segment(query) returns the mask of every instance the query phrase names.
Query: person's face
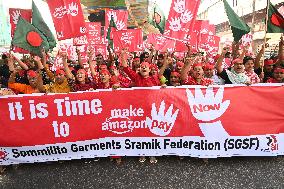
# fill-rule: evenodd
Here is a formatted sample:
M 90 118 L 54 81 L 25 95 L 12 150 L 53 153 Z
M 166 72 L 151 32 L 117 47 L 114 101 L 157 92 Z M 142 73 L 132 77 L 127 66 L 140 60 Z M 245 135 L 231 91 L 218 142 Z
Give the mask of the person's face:
M 243 73 L 244 71 L 244 66 L 242 62 L 237 62 L 234 64 L 234 68 L 233 68 L 236 73 Z
M 152 68 L 150 72 L 151 75 L 156 75 L 158 73 L 156 69 L 154 68 Z
M 148 77 L 150 72 L 150 68 L 148 66 L 144 65 L 143 64 L 140 68 L 140 73 L 142 76 L 143 77 Z
M 176 71 L 179 73 L 181 73 L 181 71 L 183 67 L 184 66 L 178 65 L 177 64 Z
M 214 69 L 205 69 L 204 71 L 204 75 L 208 78 L 209 78 L 213 77 L 214 73 Z
M 32 77 L 28 76 L 27 78 L 28 78 L 29 83 L 31 87 L 35 88 L 37 85 L 37 77 Z
M 193 70 L 193 76 L 195 79 L 199 79 L 203 78 L 204 74 L 204 72 L 202 66 L 195 66 Z
M 104 60 L 102 55 L 98 55 L 97 57 L 96 55 L 96 60 L 98 64 L 102 64 Z
M 253 60 L 249 60 L 243 65 L 245 66 L 245 70 L 248 71 L 252 71 L 254 68 L 254 64 Z
M 270 72 L 272 72 L 273 68 L 273 65 L 266 65 L 264 66 L 265 70 L 265 71 Z
M 134 69 L 136 73 L 139 73 L 141 69 L 140 66 L 139 67 L 135 67 Z
M 110 79 L 110 75 L 106 73 L 102 73 L 101 75 L 100 73 L 100 78 L 102 83 L 108 83 Z
M 102 70 L 107 70 L 107 67 L 105 66 L 100 66 L 99 68 L 99 72 L 104 71 Z
M 175 85 L 180 83 L 180 81 L 179 77 L 175 75 L 171 75 L 170 78 L 170 83 L 171 85 Z
M 65 75 L 62 73 L 60 73 L 56 75 L 55 80 L 56 83 L 61 84 L 63 83 L 65 79 Z
M 275 80 L 276 80 L 280 83 L 282 83 L 284 78 L 284 73 L 282 72 L 274 72 L 274 74 L 273 75 Z
M 138 59 L 134 59 L 136 60 L 133 60 L 132 64 L 134 65 L 132 66 L 140 66 L 140 60 Z
M 85 81 L 85 76 L 86 78 L 85 73 L 83 70 L 78 70 L 76 76 L 77 81 L 80 83 L 84 83 Z
M 158 67 L 162 67 L 163 65 L 163 58 L 162 57 L 158 57 L 157 61 L 157 65 Z
M 114 68 L 110 68 L 109 70 L 111 75 L 115 75 L 115 73 L 116 69 Z

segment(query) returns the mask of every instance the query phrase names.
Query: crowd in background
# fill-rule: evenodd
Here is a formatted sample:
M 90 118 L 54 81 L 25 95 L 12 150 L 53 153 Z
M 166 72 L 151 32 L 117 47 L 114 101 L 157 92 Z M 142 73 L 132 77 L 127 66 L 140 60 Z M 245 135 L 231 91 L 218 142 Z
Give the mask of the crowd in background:
M 248 53 L 247 47 L 240 49 L 238 43 L 222 49 L 222 53 L 218 54 L 214 57 L 215 64 L 208 63 L 208 58 L 201 53 L 192 53 L 190 45 L 188 45 L 188 52 L 184 53 L 183 57 L 175 56 L 174 52 L 170 53 L 168 52 L 162 53 L 151 48 L 146 51 L 138 53 L 129 52 L 125 48 L 119 53 L 112 53 L 111 47 L 108 47 L 109 55 L 105 59 L 102 54 L 95 54 L 93 50 L 89 48 L 87 65 L 82 62 L 81 53 L 77 51 L 78 61 L 69 60 L 67 54 L 63 52 L 59 52 L 63 67 L 54 71 L 50 69 L 54 63 L 47 52 L 43 50 L 40 56 L 29 55 L 19 59 L 11 52 L 2 54 L 2 64 L 0 67 L 0 73 L 1 95 L 25 94 L 40 93 L 63 93 L 113 88 L 147 87 L 158 86 L 162 88 L 169 86 L 194 85 L 201 85 L 205 86 L 212 85 L 237 84 L 243 84 L 248 85 L 260 83 L 284 83 L 284 62 L 283 37 L 280 38 L 278 55 L 263 60 L 264 47 L 260 50 L 258 54 L 254 55 Z M 231 64 L 229 68 L 224 68 L 223 63 L 226 58 Z M 150 161 L 154 163 L 158 160 L 151 156 Z M 146 161 L 144 157 L 141 157 L 140 162 Z

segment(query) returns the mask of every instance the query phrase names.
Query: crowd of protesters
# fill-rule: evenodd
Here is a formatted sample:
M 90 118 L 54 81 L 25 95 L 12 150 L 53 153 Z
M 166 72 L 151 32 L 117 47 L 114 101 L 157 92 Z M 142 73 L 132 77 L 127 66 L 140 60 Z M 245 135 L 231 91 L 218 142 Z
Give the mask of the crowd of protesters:
M 88 66 L 83 64 L 80 52 L 77 50 L 78 61 L 69 60 L 67 54 L 60 52 L 59 55 L 62 60 L 63 68 L 53 71 L 50 69 L 53 63 L 46 52 L 43 49 L 41 56 L 25 56 L 20 60 L 10 52 L 2 55 L 2 64 L 0 67 L 0 80 L 1 90 L 0 95 L 26 94 L 37 93 L 63 93 L 94 90 L 99 89 L 141 87 L 161 86 L 163 88 L 167 86 L 196 85 L 201 85 L 205 86 L 212 85 L 237 84 L 243 84 L 248 85 L 260 83 L 284 83 L 284 62 L 283 37 L 280 38 L 278 55 L 261 61 L 264 53 L 264 46 L 256 56 L 248 54 L 246 47 L 239 49 L 238 44 L 223 48 L 222 53 L 215 56 L 215 64 L 211 64 L 207 62 L 207 58 L 200 53 L 192 53 L 189 45 L 188 52 L 184 54 L 184 57 L 176 57 L 174 53 L 160 53 L 154 49 L 150 49 L 140 54 L 127 52 L 126 48 L 119 54 L 114 54 L 108 47 L 109 55 L 105 60 L 102 54 L 94 54 L 94 51 L 90 49 L 88 53 Z M 231 66 L 225 69 L 223 66 L 224 59 L 230 60 Z M 156 157 L 151 157 L 149 162 L 153 163 L 157 162 Z M 139 161 L 144 162 L 146 157 L 140 157 Z M 120 157 L 116 157 L 118 163 L 122 162 Z

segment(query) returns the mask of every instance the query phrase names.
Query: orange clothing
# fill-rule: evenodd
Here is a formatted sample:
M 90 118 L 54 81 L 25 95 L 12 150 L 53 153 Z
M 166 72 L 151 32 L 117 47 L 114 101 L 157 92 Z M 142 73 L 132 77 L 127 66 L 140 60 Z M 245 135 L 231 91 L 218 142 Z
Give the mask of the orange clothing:
M 33 88 L 29 85 L 18 83 L 8 83 L 8 88 L 10 88 L 20 92 L 26 94 L 38 93 L 39 92 L 38 89 Z

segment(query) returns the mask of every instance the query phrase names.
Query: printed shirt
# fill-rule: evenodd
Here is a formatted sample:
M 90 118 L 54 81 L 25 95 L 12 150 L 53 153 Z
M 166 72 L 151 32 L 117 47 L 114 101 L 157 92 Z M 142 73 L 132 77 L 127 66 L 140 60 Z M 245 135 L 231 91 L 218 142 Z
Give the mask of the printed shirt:
M 206 86 L 215 84 L 214 83 L 214 81 L 212 79 L 208 78 L 202 78 L 200 84 L 198 84 L 198 83 L 192 76 L 188 76 L 187 79 L 182 82 L 184 85 L 201 85 Z
M 157 75 L 153 76 L 150 76 L 146 78 L 143 77 L 139 74 L 134 71 L 129 67 L 124 67 L 123 70 L 130 78 L 135 83 L 134 86 L 137 87 L 145 87 L 160 86 L 160 82 L 158 77 Z
M 251 72 L 245 71 L 245 73 L 249 78 L 249 79 L 251 82 L 251 84 L 256 84 L 260 82 L 260 78 L 259 77 L 254 71 Z

